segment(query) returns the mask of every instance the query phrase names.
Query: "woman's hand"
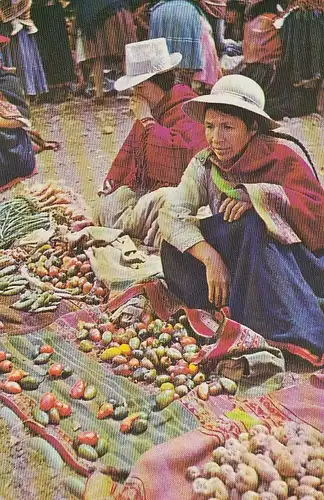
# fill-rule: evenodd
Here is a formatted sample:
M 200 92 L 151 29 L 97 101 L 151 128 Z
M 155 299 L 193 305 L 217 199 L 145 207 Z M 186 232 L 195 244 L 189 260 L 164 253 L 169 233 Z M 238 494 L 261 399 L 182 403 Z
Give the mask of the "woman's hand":
M 206 276 L 208 287 L 208 300 L 212 303 L 214 303 L 216 308 L 219 309 L 228 304 L 230 277 L 228 270 L 220 254 L 210 245 L 205 241 L 201 241 L 196 244 L 187 250 L 189 253 L 204 264 L 206 268 Z
M 216 308 L 219 309 L 224 306 L 228 304 L 230 277 L 228 270 L 223 260 L 215 249 L 213 253 L 209 253 L 207 258 L 204 263 L 206 267 L 206 275 L 208 287 L 208 298 L 211 303 L 214 303 Z
M 251 201 L 242 201 L 234 199 L 228 196 L 222 203 L 219 209 L 219 213 L 224 213 L 224 220 L 230 222 L 238 220 L 246 211 L 253 208 Z

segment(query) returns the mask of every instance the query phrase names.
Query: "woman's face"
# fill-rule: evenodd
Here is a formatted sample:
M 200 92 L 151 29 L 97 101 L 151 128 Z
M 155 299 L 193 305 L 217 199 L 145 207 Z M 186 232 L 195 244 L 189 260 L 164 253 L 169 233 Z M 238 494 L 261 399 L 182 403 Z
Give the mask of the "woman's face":
M 216 155 L 219 161 L 224 162 L 229 162 L 242 152 L 254 134 L 256 130 L 249 130 L 243 120 L 237 117 L 223 113 L 214 109 L 207 109 L 205 116 L 205 127 L 206 139 Z

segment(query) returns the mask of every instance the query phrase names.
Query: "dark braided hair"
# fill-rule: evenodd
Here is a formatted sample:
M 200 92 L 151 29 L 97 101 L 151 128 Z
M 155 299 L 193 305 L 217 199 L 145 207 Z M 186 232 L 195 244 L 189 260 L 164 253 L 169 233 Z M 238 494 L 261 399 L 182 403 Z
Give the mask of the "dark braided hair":
M 262 120 L 262 117 L 258 117 L 257 115 L 242 108 L 230 105 L 224 104 L 208 104 L 205 109 L 206 112 L 208 108 L 216 109 L 224 113 L 241 119 L 245 124 L 248 130 L 252 129 L 256 120 L 259 126 L 258 129 L 258 133 L 266 135 L 275 138 L 287 140 L 293 142 L 299 146 L 299 147 L 304 153 L 307 159 L 317 181 L 320 182 L 319 178 L 311 157 L 308 151 L 301 141 L 300 141 L 293 136 L 289 134 L 274 131 L 269 129 L 266 121 Z
M 319 178 L 316 170 L 310 155 L 308 151 L 301 141 L 300 141 L 291 135 L 289 134 L 278 132 L 271 130 L 267 131 L 267 135 L 271 137 L 284 139 L 293 142 L 299 146 L 299 147 L 304 153 L 311 167 L 315 177 L 319 183 Z

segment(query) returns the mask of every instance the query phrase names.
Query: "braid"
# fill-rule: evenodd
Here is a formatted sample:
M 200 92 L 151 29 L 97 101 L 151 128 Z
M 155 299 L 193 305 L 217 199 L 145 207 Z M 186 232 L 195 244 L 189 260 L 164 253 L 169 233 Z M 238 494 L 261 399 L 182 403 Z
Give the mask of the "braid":
M 292 136 L 292 135 L 279 132 L 276 132 L 272 130 L 269 130 L 267 134 L 268 135 L 272 137 L 279 138 L 294 142 L 294 143 L 298 145 L 304 153 L 307 159 L 318 182 L 320 182 L 319 179 L 318 175 L 310 155 L 308 151 L 304 145 L 299 140 Z

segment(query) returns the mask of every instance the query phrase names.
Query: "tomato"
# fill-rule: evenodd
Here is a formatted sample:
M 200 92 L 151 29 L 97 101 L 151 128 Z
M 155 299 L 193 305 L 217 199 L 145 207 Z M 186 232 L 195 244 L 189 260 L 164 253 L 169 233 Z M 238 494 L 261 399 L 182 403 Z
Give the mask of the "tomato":
M 28 375 L 27 372 L 24 371 L 20 369 L 15 369 L 8 374 L 7 380 L 10 381 L 18 382 L 24 377 Z
M 50 345 L 46 344 L 42 346 L 41 346 L 39 350 L 39 353 L 54 353 L 54 348 Z
M 62 364 L 60 363 L 55 363 L 51 365 L 48 370 L 48 374 L 52 377 L 58 377 L 62 374 L 63 368 Z
M 86 277 L 82 276 L 80 272 L 79 274 L 78 272 L 78 277 L 79 275 L 80 273 L 79 281 L 79 286 L 81 287 L 86 283 L 88 282 Z
M 189 336 L 185 336 L 180 339 L 180 342 L 183 347 L 184 346 L 197 344 L 197 342 L 195 338 Z
M 113 415 L 114 411 L 114 408 L 112 404 L 107 402 L 104 402 L 100 407 L 97 414 L 97 419 L 103 419 L 112 415 Z
M 97 443 L 99 438 L 98 434 L 95 433 L 91 431 L 87 431 L 85 432 L 81 432 L 77 437 L 78 442 L 81 444 L 86 444 L 92 446 L 96 446 Z
M 161 328 L 161 333 L 167 333 L 172 334 L 174 330 L 172 325 L 171 324 L 167 324 Z
M 93 285 L 91 283 L 87 282 L 82 286 L 82 293 L 86 295 L 89 294 L 92 289 Z
M 98 288 L 95 288 L 94 292 L 97 297 L 104 297 L 106 294 L 106 290 L 101 287 L 96 287 Z
M 89 339 L 94 342 L 100 342 L 101 338 L 101 334 L 99 330 L 96 328 L 91 328 L 89 331 Z
M 41 410 L 45 411 L 49 411 L 51 408 L 55 407 L 56 401 L 56 399 L 53 393 L 49 392 L 47 392 L 41 397 L 39 406 Z
M 108 331 L 112 333 L 115 333 L 115 324 L 109 321 L 108 322 L 100 325 L 98 327 L 101 333 L 105 333 L 103 332 Z
M 22 392 L 22 389 L 18 383 L 14 381 L 5 381 L 2 385 L 1 383 L 1 388 L 6 392 L 12 394 L 18 394 Z
M 139 331 L 143 329 L 146 330 L 147 325 L 143 322 L 139 322 L 137 325 L 137 331 Z
M 7 356 L 6 352 L 2 351 L 0 351 L 0 362 L 6 360 L 6 356 Z
M 59 401 L 58 400 L 55 404 L 55 408 L 58 410 L 60 417 L 68 417 L 72 414 L 72 410 L 71 405 L 63 403 Z
M 71 398 L 76 399 L 80 399 L 83 397 L 85 388 L 85 382 L 82 380 L 80 380 L 75 383 L 70 392 L 70 394 Z
M 1 361 L 0 364 L 0 373 L 8 373 L 12 371 L 13 367 L 13 363 L 8 360 L 4 359 L 6 360 Z
M 89 272 L 91 272 L 91 266 L 89 262 L 86 262 L 82 264 L 80 268 L 80 272 L 84 275 L 88 273 Z
M 50 266 L 49 269 L 48 273 L 50 277 L 57 277 L 60 271 L 58 267 L 54 266 Z
M 151 314 L 147 313 L 143 313 L 141 317 L 142 322 L 145 324 L 145 329 L 147 326 L 147 325 L 153 321 L 153 318 Z

